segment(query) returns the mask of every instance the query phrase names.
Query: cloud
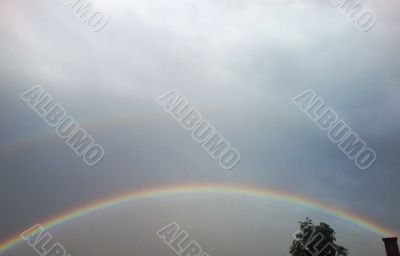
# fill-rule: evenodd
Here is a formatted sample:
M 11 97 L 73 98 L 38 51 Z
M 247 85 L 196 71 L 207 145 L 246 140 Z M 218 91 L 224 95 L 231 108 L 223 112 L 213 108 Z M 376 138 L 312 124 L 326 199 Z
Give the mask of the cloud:
M 27 140 L 34 140 L 31 147 L 19 147 L 13 154 L 1 155 L 0 197 L 6 210 L 1 221 L 0 237 L 5 237 L 44 216 L 53 215 L 77 205 L 135 188 L 155 184 L 197 182 L 230 182 L 277 187 L 335 205 L 379 221 L 400 230 L 398 199 L 400 175 L 398 171 L 399 106 L 398 37 L 399 26 L 398 1 L 366 1 L 365 5 L 377 14 L 377 26 L 367 33 L 360 32 L 331 2 L 293 1 L 159 1 L 92 1 L 96 6 L 109 16 L 109 22 L 102 32 L 93 33 L 60 1 L 7 1 L 0 2 L 0 31 L 2 35 L 0 61 L 2 81 L 0 111 L 2 117 L 0 147 L 4 149 Z M 105 162 L 94 170 L 86 167 L 42 121 L 20 101 L 18 94 L 39 83 L 106 149 Z M 184 130 L 157 105 L 155 99 L 170 89 L 176 89 L 242 153 L 239 169 L 228 173 L 221 169 Z M 308 89 L 313 89 L 377 152 L 378 160 L 369 171 L 360 171 L 292 102 L 292 98 Z M 48 133 L 47 140 L 34 139 Z M 40 200 L 39 208 L 31 203 Z

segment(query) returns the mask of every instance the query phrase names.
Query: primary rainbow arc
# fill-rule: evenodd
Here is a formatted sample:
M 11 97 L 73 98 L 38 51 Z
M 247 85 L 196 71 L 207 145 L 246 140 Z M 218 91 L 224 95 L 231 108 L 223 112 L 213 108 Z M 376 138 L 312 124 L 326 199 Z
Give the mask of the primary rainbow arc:
M 396 232 L 380 225 L 364 217 L 357 215 L 345 210 L 333 207 L 323 203 L 301 196 L 289 193 L 281 190 L 250 187 L 239 185 L 196 184 L 188 185 L 166 186 L 165 187 L 151 188 L 144 189 L 120 195 L 103 200 L 66 212 L 63 214 L 49 219 L 39 223 L 45 228 L 49 229 L 55 226 L 64 224 L 69 221 L 89 214 L 93 212 L 112 207 L 121 204 L 145 199 L 191 194 L 233 195 L 255 197 L 266 200 L 272 200 L 300 206 L 328 214 L 335 217 L 370 231 L 380 236 L 396 236 Z M 0 253 L 7 251 L 18 244 L 23 241 L 18 234 L 5 241 L 0 244 Z

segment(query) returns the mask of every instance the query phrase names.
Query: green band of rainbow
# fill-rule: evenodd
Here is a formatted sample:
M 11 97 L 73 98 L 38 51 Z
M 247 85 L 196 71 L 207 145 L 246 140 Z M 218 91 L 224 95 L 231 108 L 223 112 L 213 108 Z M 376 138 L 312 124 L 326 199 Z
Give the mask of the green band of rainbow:
M 153 198 L 192 194 L 198 195 L 205 194 L 234 196 L 244 196 L 255 197 L 260 199 L 277 201 L 299 206 L 325 213 L 365 229 L 380 236 L 396 236 L 396 232 L 386 228 L 368 219 L 351 213 L 345 210 L 332 207 L 305 197 L 278 190 L 243 186 L 239 185 L 194 184 L 190 185 L 182 185 L 153 188 L 149 188 L 120 195 L 93 203 L 76 209 L 55 217 L 49 219 L 40 223 L 44 228 L 49 229 L 53 227 L 103 209 L 130 202 L 135 201 Z M 0 253 L 5 252 L 23 241 L 18 234 L 5 241 L 0 244 Z

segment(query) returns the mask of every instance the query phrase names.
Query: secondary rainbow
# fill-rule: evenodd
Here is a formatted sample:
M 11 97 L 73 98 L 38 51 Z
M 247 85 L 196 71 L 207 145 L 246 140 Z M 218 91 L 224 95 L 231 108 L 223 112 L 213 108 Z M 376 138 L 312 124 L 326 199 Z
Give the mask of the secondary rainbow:
M 208 194 L 213 195 L 242 196 L 255 197 L 260 199 L 277 201 L 300 206 L 318 211 L 330 215 L 374 233 L 380 236 L 395 236 L 397 232 L 384 227 L 364 217 L 354 214 L 342 209 L 332 207 L 320 202 L 301 196 L 279 190 L 262 188 L 244 186 L 235 184 L 229 185 L 207 184 L 193 184 L 189 185 L 182 185 L 148 188 L 131 192 L 102 200 L 64 213 L 64 214 L 39 222 L 46 230 L 56 226 L 100 210 L 135 201 L 143 200 L 152 198 L 167 197 L 192 194 L 197 195 Z M 0 243 L 0 253 L 5 252 L 23 241 L 18 234 L 9 239 Z

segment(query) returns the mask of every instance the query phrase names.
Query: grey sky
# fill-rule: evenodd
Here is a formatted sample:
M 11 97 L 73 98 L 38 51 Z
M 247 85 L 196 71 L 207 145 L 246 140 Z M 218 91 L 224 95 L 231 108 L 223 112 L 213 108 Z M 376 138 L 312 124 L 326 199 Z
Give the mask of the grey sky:
M 398 1 L 361 1 L 377 16 L 377 24 L 371 31 L 362 33 L 329 1 L 298 0 L 294 1 L 261 0 L 181 1 L 113 1 L 97 0 L 92 3 L 109 16 L 109 23 L 101 32 L 93 33 L 59 0 L 53 1 L 3 0 L 0 4 L 0 96 L 1 131 L 0 136 L 0 240 L 6 239 L 17 232 L 42 220 L 83 204 L 128 191 L 159 184 L 184 184 L 204 182 L 245 184 L 250 186 L 271 187 L 312 198 L 371 219 L 400 232 L 400 180 L 399 165 L 400 137 L 399 38 L 400 26 Z M 19 94 L 39 84 L 49 93 L 105 148 L 106 156 L 98 167 L 89 167 L 19 98 Z M 175 88 L 241 152 L 240 165 L 232 171 L 223 170 L 156 102 L 156 98 Z M 377 162 L 367 170 L 359 170 L 298 107 L 292 103 L 292 98 L 311 88 L 377 152 Z M 281 235 L 296 227 L 296 221 L 307 216 L 314 216 L 335 224 L 337 219 L 304 209 L 296 210 L 289 205 L 273 210 L 264 205 L 247 207 L 247 202 L 240 199 L 237 206 L 230 206 L 234 215 L 230 221 L 241 215 L 239 227 L 274 226 L 274 222 L 282 223 L 282 230 L 275 230 Z M 368 249 L 378 253 L 382 249 L 377 237 L 338 223 L 340 240 L 353 241 L 348 247 L 361 254 L 364 240 L 369 240 Z M 118 212 L 92 217 L 99 223 L 110 223 L 108 230 L 129 221 L 129 215 L 119 208 Z M 212 201 L 212 207 L 201 207 L 204 202 L 194 198 L 192 208 L 213 209 L 220 212 L 215 216 L 205 218 L 212 222 L 222 221 L 226 199 Z M 270 255 L 287 255 L 288 240 L 278 239 L 264 230 L 254 230 L 254 237 L 268 234 L 275 247 Z M 144 234 L 151 234 L 153 226 L 142 225 L 157 219 L 162 227 L 167 221 L 161 213 L 146 217 L 144 208 L 138 225 Z M 176 219 L 201 236 L 208 234 L 195 227 L 197 211 L 188 211 L 187 215 L 178 213 Z M 77 255 L 85 255 L 86 249 L 75 240 L 68 238 L 69 224 L 57 228 Z M 183 201 L 170 203 L 160 200 L 159 205 L 174 219 L 174 210 L 188 203 Z M 211 243 L 209 250 L 225 256 L 236 249 Z M 154 241 L 143 242 L 137 254 L 152 255 L 145 247 L 162 244 L 154 236 Z M 254 249 L 250 255 L 265 255 L 262 247 Z M 125 244 L 126 238 L 119 237 L 117 228 L 112 233 Z M 159 206 L 155 203 L 145 208 L 153 211 Z M 90 237 L 94 244 L 104 238 Z M 84 227 L 76 227 L 84 233 L 91 230 Z M 125 216 L 122 220 L 114 220 L 119 213 Z M 168 254 L 168 247 L 156 252 Z M 224 232 L 223 223 L 217 232 Z M 227 234 L 225 243 L 232 242 Z M 134 248 L 125 248 L 133 254 Z

